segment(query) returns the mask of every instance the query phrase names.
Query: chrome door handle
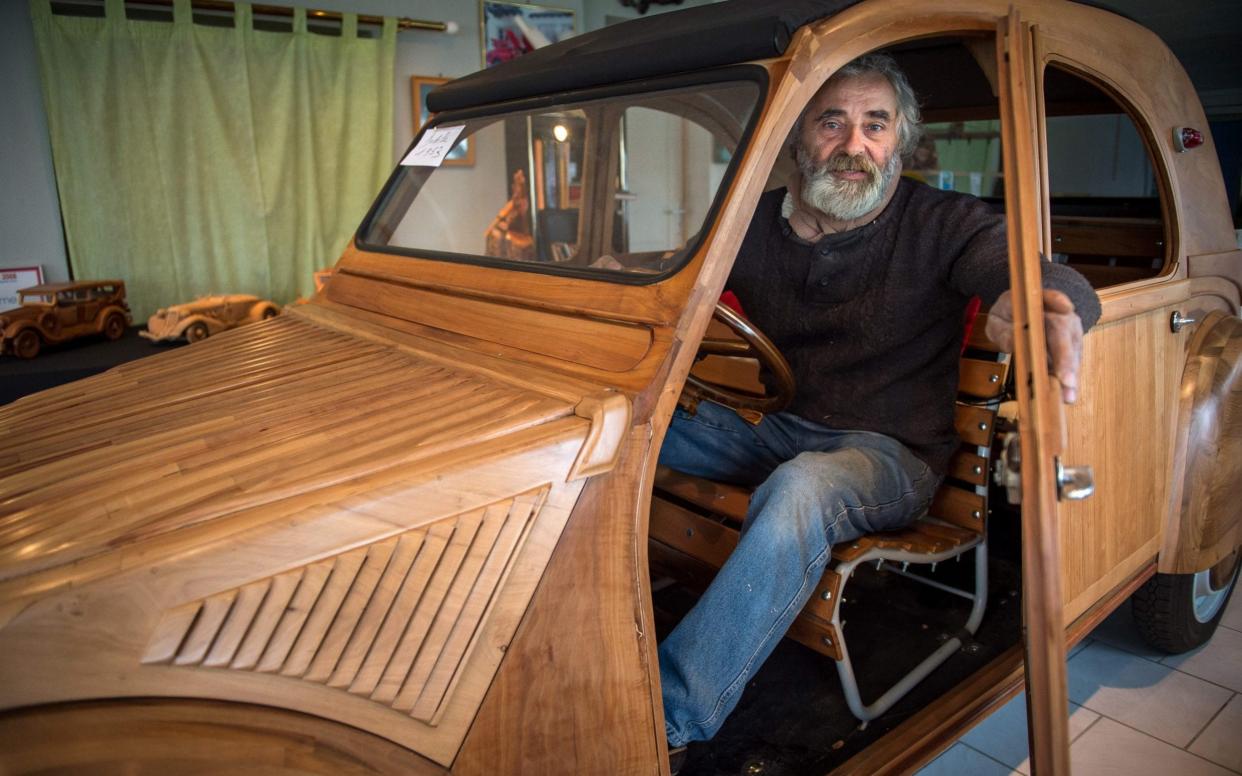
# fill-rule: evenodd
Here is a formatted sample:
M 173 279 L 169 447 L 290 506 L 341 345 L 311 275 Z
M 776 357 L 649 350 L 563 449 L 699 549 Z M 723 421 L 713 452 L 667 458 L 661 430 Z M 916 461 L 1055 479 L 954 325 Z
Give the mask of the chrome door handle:
M 1179 311 L 1175 311 L 1171 314 L 1170 321 L 1170 327 L 1173 333 L 1178 333 L 1183 327 L 1198 322 L 1193 318 L 1184 318 Z
M 1057 487 L 1058 500 L 1083 500 L 1094 494 L 1095 489 L 1093 471 L 1090 466 L 1076 467 L 1064 467 L 1059 457 L 1054 458 Z

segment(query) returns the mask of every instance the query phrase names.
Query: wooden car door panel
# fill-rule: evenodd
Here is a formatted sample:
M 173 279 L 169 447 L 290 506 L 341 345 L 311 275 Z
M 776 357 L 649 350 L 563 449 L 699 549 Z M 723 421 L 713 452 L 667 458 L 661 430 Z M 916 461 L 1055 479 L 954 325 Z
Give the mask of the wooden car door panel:
M 1023 492 L 1022 518 L 1023 610 L 1027 710 L 1030 750 L 1034 771 L 1043 774 L 1069 774 L 1065 647 L 1057 525 L 1055 462 L 1062 449 L 1059 384 L 1047 374 L 1042 311 L 1040 244 L 1046 231 L 1040 205 L 1040 148 L 1035 93 L 1036 76 L 1033 59 L 1033 28 L 1021 20 L 1014 6 L 998 28 L 997 56 L 1008 231 L 1015 342 L 1015 387 L 1019 406 Z
M 1166 472 L 1171 468 L 1178 392 L 1190 330 L 1172 333 L 1168 322 L 1173 311 L 1187 306 L 1179 301 L 1098 324 L 1085 339 L 1082 371 L 1084 388 L 1077 403 L 1065 408 L 1068 435 L 1065 459 L 1090 463 L 1094 470 L 1096 493 L 1088 500 L 1061 503 L 1059 520 L 1066 622 L 1080 616 L 1107 592 L 1151 562 L 1158 550 L 1169 497 L 1169 477 L 1140 474 Z

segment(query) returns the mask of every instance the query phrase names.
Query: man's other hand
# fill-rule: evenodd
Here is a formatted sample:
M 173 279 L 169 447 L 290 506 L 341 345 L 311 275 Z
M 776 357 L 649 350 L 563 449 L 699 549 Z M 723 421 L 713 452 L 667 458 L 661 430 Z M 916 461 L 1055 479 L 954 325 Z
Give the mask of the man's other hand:
M 1078 376 L 1081 361 L 1083 334 L 1082 323 L 1069 297 L 1060 291 L 1045 289 L 1043 295 L 1046 342 L 1051 373 L 1061 382 L 1063 402 L 1073 404 L 1077 398 Z M 988 338 L 1005 352 L 1012 352 L 1014 343 L 1011 293 L 1007 290 L 997 300 L 988 312 L 986 331 Z

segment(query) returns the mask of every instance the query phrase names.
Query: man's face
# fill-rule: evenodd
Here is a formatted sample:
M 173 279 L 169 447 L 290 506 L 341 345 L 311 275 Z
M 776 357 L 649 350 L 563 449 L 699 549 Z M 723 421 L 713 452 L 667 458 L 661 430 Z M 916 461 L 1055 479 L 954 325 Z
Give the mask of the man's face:
M 860 217 L 880 205 L 888 184 L 897 171 L 898 119 L 896 94 L 887 79 L 878 73 L 868 74 L 831 80 L 810 102 L 803 118 L 797 154 L 798 165 L 803 177 L 803 200 L 823 213 L 841 221 Z

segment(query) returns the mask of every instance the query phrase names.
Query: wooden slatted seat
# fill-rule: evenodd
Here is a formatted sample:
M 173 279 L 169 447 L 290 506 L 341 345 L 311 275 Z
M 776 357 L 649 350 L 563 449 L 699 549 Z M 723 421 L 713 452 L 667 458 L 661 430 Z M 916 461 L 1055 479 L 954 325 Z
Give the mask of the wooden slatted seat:
M 986 599 L 986 530 L 989 459 L 997 407 L 1006 387 L 1008 364 L 985 337 L 982 318 L 974 325 L 961 366 L 954 426 L 963 444 L 951 460 L 947 476 L 927 513 L 902 530 L 867 535 L 833 548 L 833 560 L 813 595 L 786 635 L 835 660 L 851 711 L 863 722 L 879 716 L 961 646 L 960 637 L 952 637 L 870 705 L 862 703 L 840 623 L 841 591 L 858 565 L 869 562 L 888 564 L 889 570 L 973 600 L 965 630 L 972 634 L 980 623 Z M 666 557 L 687 557 L 718 570 L 736 546 L 751 494 L 748 488 L 706 480 L 658 466 L 651 508 L 649 536 L 655 546 Z M 935 564 L 975 549 L 974 590 L 951 588 L 905 570 L 910 564 Z

